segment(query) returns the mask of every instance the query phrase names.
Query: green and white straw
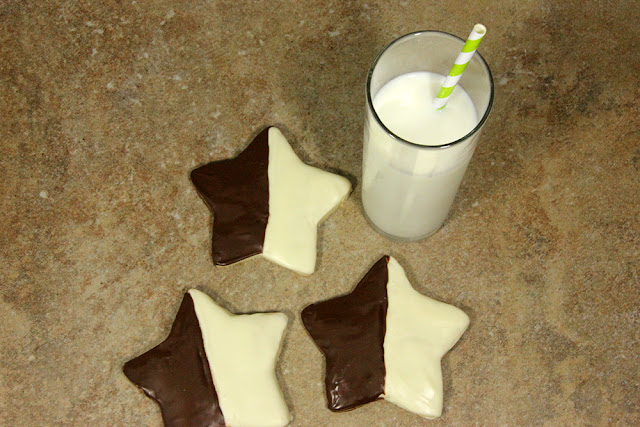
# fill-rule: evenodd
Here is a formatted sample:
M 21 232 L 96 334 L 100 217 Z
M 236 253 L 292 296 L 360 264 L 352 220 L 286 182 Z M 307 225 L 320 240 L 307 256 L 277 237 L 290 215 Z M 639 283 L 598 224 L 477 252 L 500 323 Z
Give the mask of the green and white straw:
M 486 27 L 481 24 L 476 24 L 466 41 L 461 52 L 456 59 L 454 64 L 439 91 L 437 96 L 434 100 L 434 109 L 441 109 L 445 106 L 452 92 L 471 59 L 486 33 Z

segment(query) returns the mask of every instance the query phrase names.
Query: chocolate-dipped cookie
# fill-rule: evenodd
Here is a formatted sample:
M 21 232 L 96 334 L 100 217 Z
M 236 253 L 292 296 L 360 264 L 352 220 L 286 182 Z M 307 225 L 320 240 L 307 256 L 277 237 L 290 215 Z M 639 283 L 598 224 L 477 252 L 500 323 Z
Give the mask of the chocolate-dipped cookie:
M 350 294 L 309 305 L 302 312 L 303 324 L 325 357 L 326 363 L 325 387 L 329 409 L 336 411 L 352 409 L 360 405 L 382 398 L 426 418 L 434 418 L 441 415 L 443 403 L 443 388 L 440 362 L 445 353 L 454 346 L 468 326 L 469 317 L 458 308 L 432 299 L 417 292 L 410 284 L 403 269 L 393 257 L 385 256 L 378 261 Z
M 198 192 L 212 212 L 214 217 L 212 236 L 212 255 L 215 265 L 228 265 L 259 254 L 272 261 L 302 274 L 310 274 L 315 271 L 317 238 L 317 225 L 335 209 L 348 195 L 352 186 L 346 178 L 304 164 L 296 155 L 280 130 L 272 126 L 260 132 L 246 149 L 235 158 L 212 162 L 191 171 L 191 179 Z
M 125 375 L 147 395 L 159 403 L 165 426 L 267 426 L 280 427 L 288 424 L 291 418 L 275 374 L 275 366 L 287 320 L 286 315 L 281 313 L 261 313 L 235 316 L 216 304 L 212 299 L 202 292 L 192 289 L 184 297 L 168 338 L 157 346 L 125 364 L 123 368 Z

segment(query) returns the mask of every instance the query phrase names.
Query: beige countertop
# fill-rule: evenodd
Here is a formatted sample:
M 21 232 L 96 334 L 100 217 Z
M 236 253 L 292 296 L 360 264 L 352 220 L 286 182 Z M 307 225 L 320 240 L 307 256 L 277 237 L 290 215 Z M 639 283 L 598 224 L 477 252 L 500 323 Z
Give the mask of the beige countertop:
M 116 2 L 7 0 L 0 3 L 0 228 L 0 425 L 161 425 L 159 408 L 122 375 L 121 364 L 165 339 L 184 291 L 195 286 L 236 312 L 283 310 L 290 319 L 277 371 L 297 426 L 494 425 L 640 425 L 640 52 L 639 8 L 632 2 L 487 2 L 471 7 L 459 0 L 444 2 L 317 2 L 127 1 Z M 360 212 L 360 186 L 365 74 L 378 51 L 397 36 L 420 29 L 439 29 L 465 37 L 476 21 L 489 27 L 480 50 L 492 68 L 496 85 L 495 104 L 448 221 L 436 235 L 418 244 L 393 243 L 374 233 Z M 426 421 L 382 400 L 347 413 L 333 414 L 324 407 L 322 357 L 302 326 L 298 313 L 304 305 L 349 291 L 383 253 L 395 256 L 406 269 L 414 286 L 422 293 L 464 309 L 472 319 L 468 331 L 443 361 L 445 404 L 442 418 Z M 197 165 L 238 154 L 258 130 L 272 123 L 282 128 L 297 153 L 306 163 L 342 172 L 357 184 L 353 195 L 319 228 L 319 260 L 316 273 L 306 278 L 259 258 L 224 268 L 214 268 L 210 255 L 210 214 L 189 181 L 188 172 Z

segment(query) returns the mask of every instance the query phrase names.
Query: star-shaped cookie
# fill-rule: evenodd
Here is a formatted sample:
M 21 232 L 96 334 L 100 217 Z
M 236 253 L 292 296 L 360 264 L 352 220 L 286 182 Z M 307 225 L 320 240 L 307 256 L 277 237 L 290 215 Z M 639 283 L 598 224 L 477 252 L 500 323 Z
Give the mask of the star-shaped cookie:
M 235 316 L 216 304 L 212 299 L 202 292 L 192 289 L 184 297 L 168 338 L 159 345 L 125 364 L 123 370 L 127 377 L 160 405 L 165 426 L 286 426 L 291 418 L 275 374 L 275 366 L 287 320 L 286 314 L 278 313 L 261 313 Z
M 405 409 L 427 418 L 434 418 L 441 415 L 443 403 L 441 360 L 445 353 L 454 346 L 468 326 L 469 318 L 464 312 L 455 307 L 432 299 L 417 292 L 410 284 L 403 269 L 393 257 L 385 256 L 378 261 L 350 294 L 310 305 L 302 311 L 302 319 L 305 327 L 325 357 L 326 363 L 325 387 L 329 409 L 336 411 L 350 409 L 375 400 L 381 397 Z
M 214 217 L 212 236 L 212 257 L 216 265 L 228 265 L 259 254 L 272 261 L 302 274 L 312 274 L 316 267 L 317 225 L 334 210 L 348 195 L 352 186 L 346 178 L 304 164 L 296 155 L 279 129 L 271 127 L 260 132 L 246 149 L 236 158 L 212 162 L 191 171 L 191 179 L 198 192 L 212 212 Z

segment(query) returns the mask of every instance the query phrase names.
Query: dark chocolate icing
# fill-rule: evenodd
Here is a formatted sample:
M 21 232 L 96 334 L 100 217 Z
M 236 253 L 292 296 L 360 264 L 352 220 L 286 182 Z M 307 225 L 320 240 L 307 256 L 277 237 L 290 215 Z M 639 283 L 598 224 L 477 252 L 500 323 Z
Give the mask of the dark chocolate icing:
M 123 368 L 124 374 L 150 397 L 159 403 L 165 426 L 225 426 L 224 418 L 219 405 L 203 344 L 202 335 L 191 296 L 187 293 L 184 297 L 167 339 L 153 349 L 126 363 Z
M 385 256 L 376 263 L 350 294 L 310 305 L 302 311 L 302 319 L 305 327 L 326 358 L 326 370 L 325 383 L 328 408 L 334 411 L 350 409 L 375 400 L 384 392 L 385 372 L 383 347 L 386 328 L 386 316 L 388 304 L 387 291 L 389 257 Z
M 215 265 L 228 265 L 257 254 L 262 253 L 266 228 L 269 215 L 269 189 L 268 172 L 269 154 L 268 139 L 269 127 L 258 134 L 247 148 L 237 158 L 212 162 L 191 171 L 191 181 L 214 215 L 214 222 L 212 236 L 212 256 Z

